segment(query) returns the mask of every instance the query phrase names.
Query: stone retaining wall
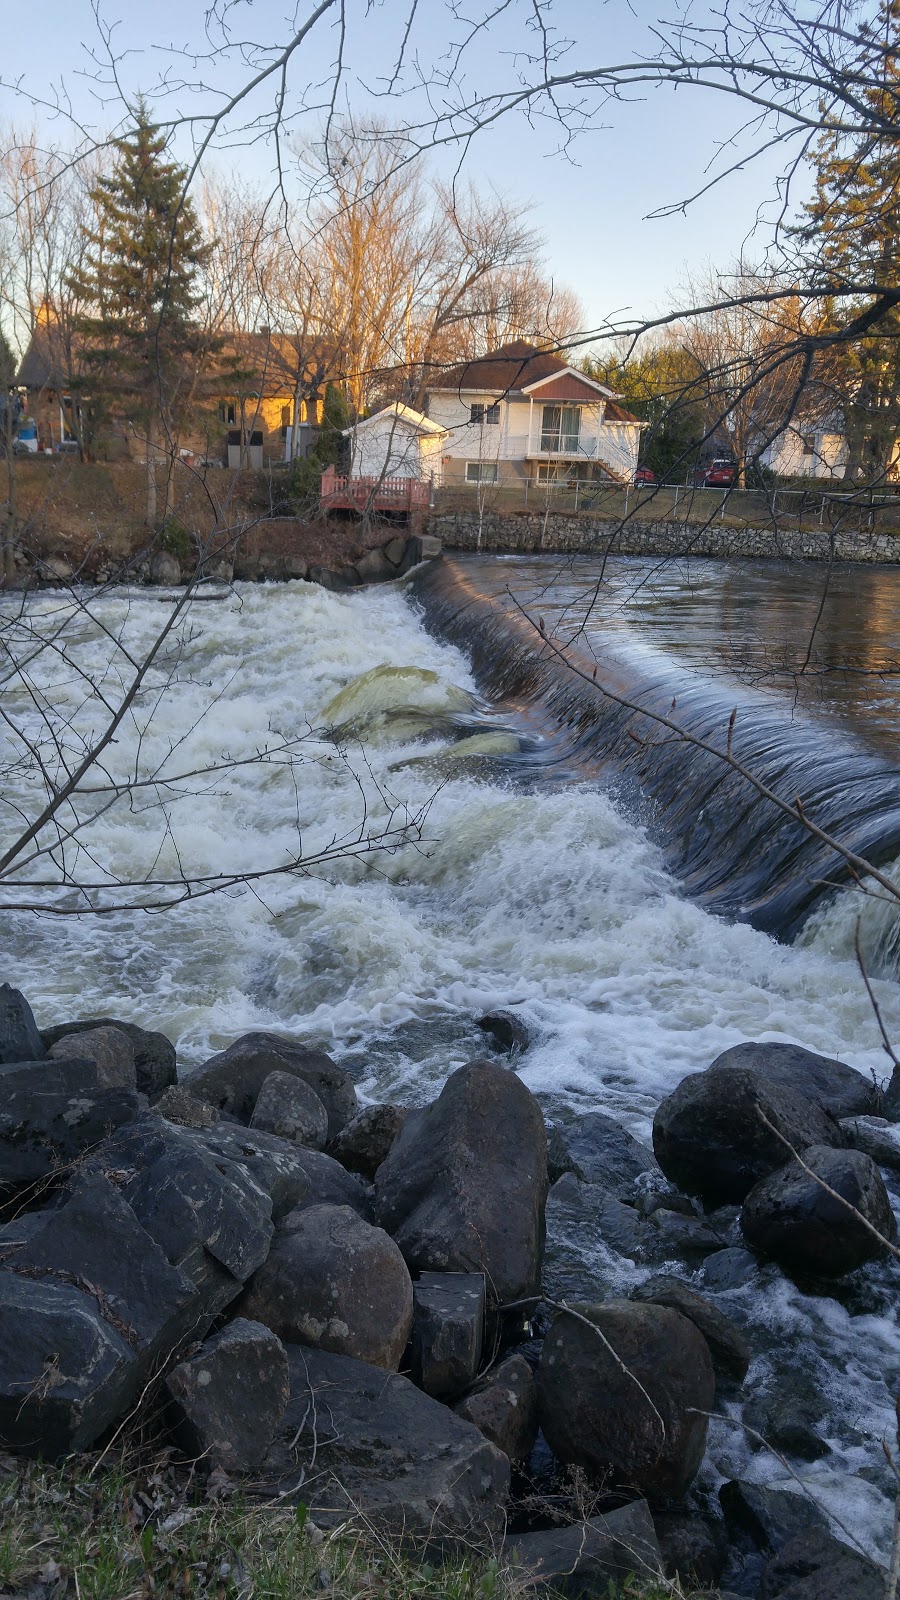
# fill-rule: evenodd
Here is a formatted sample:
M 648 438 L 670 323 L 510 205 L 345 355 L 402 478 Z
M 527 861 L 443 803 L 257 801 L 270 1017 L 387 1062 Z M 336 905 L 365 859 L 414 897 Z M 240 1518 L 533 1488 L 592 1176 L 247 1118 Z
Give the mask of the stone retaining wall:
M 655 556 L 701 556 L 710 557 L 886 563 L 900 563 L 900 537 L 864 531 L 805 531 L 736 527 L 724 523 L 696 524 L 667 520 L 629 522 L 623 526 L 611 521 L 566 515 L 486 514 L 481 521 L 474 511 L 433 514 L 428 521 L 428 533 L 440 539 L 445 550 L 521 553 L 607 553 Z

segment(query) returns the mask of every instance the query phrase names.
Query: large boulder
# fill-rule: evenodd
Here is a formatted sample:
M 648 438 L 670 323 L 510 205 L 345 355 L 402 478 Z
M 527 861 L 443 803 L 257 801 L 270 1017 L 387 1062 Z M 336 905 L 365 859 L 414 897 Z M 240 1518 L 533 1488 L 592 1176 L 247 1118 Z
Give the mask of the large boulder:
M 242 1307 L 244 1316 L 264 1323 L 287 1342 L 300 1343 L 346 1355 L 396 1372 L 409 1339 L 413 1314 L 413 1292 L 411 1278 L 399 1249 L 384 1231 L 367 1223 L 347 1206 L 319 1206 L 298 1211 L 283 1221 L 267 1259 L 255 1276 Z
M 78 1058 L 91 1061 L 95 1066 L 97 1085 L 102 1088 L 123 1088 L 138 1089 L 134 1048 L 131 1040 L 123 1030 L 112 1026 L 101 1026 L 91 1030 L 85 1030 L 79 1035 L 76 1047 L 66 1038 L 58 1040 L 47 1052 L 50 1059 L 67 1059 L 77 1054 Z
M 409 1114 L 408 1108 L 390 1104 L 365 1106 L 341 1131 L 328 1148 L 328 1153 L 349 1170 L 373 1181 L 379 1167 L 387 1157 Z
M 661 1576 L 664 1568 L 651 1514 L 644 1499 L 568 1527 L 506 1537 L 502 1555 L 503 1568 L 509 1573 L 512 1593 L 533 1590 L 566 1596 L 568 1600 L 597 1600 L 600 1596 L 620 1593 L 619 1582 L 636 1577 L 642 1585 Z
M 540 1424 L 551 1450 L 559 1459 L 608 1475 L 613 1485 L 662 1499 L 681 1499 L 703 1460 L 708 1418 L 715 1396 L 715 1375 L 708 1346 L 696 1327 L 678 1312 L 655 1305 L 613 1300 L 597 1305 L 581 1305 L 558 1315 L 545 1338 L 537 1377 Z
M 281 1428 L 263 1466 L 266 1479 L 285 1500 L 306 1502 L 319 1525 L 342 1523 L 349 1519 L 422 1542 L 481 1541 L 501 1532 L 510 1476 L 509 1461 L 476 1429 L 402 1377 L 351 1358 L 291 1344 L 287 1347 L 292 1395 Z
M 797 1534 L 785 1543 L 764 1568 L 758 1593 L 759 1600 L 882 1600 L 886 1592 L 886 1576 L 884 1570 L 868 1557 L 835 1538 L 824 1528 L 814 1527 Z
M 41 1059 L 45 1053 L 45 1048 L 29 1004 L 21 992 L 4 982 L 0 987 L 0 1064 Z
M 193 1094 L 245 1122 L 249 1121 L 265 1079 L 273 1072 L 282 1072 L 300 1078 L 310 1086 L 326 1108 L 329 1122 L 329 1138 L 333 1139 L 359 1110 L 355 1087 L 348 1073 L 323 1052 L 305 1046 L 293 1038 L 259 1030 L 243 1035 L 226 1049 L 214 1056 L 185 1081 Z
M 692 1322 L 703 1336 L 709 1348 L 717 1378 L 721 1381 L 742 1383 L 749 1367 L 751 1352 L 745 1336 L 718 1308 L 679 1279 L 669 1275 L 659 1275 L 649 1279 L 632 1291 L 631 1298 L 640 1302 L 661 1305 L 678 1312 Z
M 827 1518 L 811 1495 L 740 1480 L 729 1480 L 720 1487 L 719 1497 L 726 1522 L 732 1537 L 746 1535 L 757 1549 L 767 1553 L 776 1552 L 803 1530 L 814 1528 L 827 1528 Z
M 287 1356 L 279 1339 L 266 1327 L 239 1317 L 207 1341 L 192 1357 L 173 1368 L 166 1377 L 166 1387 L 174 1408 L 176 1430 L 180 1444 L 188 1454 L 230 1474 L 245 1474 L 257 1468 L 274 1440 L 291 1395 Z
M 653 1137 L 655 1155 L 667 1177 L 680 1188 L 716 1204 L 742 1201 L 754 1184 L 784 1164 L 789 1153 L 783 1140 L 800 1151 L 814 1144 L 843 1144 L 843 1136 L 836 1122 L 816 1103 L 797 1090 L 769 1080 L 763 1073 L 741 1066 L 713 1067 L 685 1078 L 659 1106 L 654 1120 Z M 761 1111 L 777 1132 L 772 1131 L 761 1118 Z
M 508 1303 L 533 1294 L 539 1287 L 544 1242 L 547 1183 L 545 1126 L 538 1102 L 516 1076 L 492 1060 L 471 1062 L 451 1075 L 437 1100 L 422 1110 L 411 1113 L 376 1177 L 376 1213 L 381 1224 L 393 1235 L 410 1266 L 418 1270 L 484 1272 L 491 1302 Z
M 110 1130 L 130 1121 L 140 1112 L 139 1098 L 133 1090 L 98 1088 L 95 1063 L 78 1059 L 49 1061 L 44 1059 L 0 1065 L 0 1195 L 16 1195 L 37 1182 L 56 1176 L 91 1147 L 100 1143 Z
M 273 1220 L 277 1223 L 311 1195 L 310 1166 L 327 1158 L 294 1143 L 258 1129 L 248 1129 L 223 1119 L 210 1127 L 198 1129 L 194 1137 L 213 1158 L 237 1163 L 270 1198 Z
M 788 1270 L 839 1277 L 885 1252 L 886 1243 L 896 1240 L 897 1227 L 887 1190 L 872 1158 L 857 1150 L 836 1150 L 821 1144 L 806 1149 L 802 1157 L 808 1172 L 795 1159 L 754 1186 L 746 1198 L 741 1216 L 741 1229 L 750 1244 Z M 881 1239 L 870 1231 L 873 1227 Z
M 534 1445 L 538 1430 L 536 1386 L 530 1365 L 521 1354 L 513 1354 L 491 1369 L 455 1407 L 456 1413 L 475 1426 L 514 1463 L 522 1461 L 529 1455 Z
M 138 1090 L 153 1100 L 177 1080 L 176 1050 L 164 1034 L 115 1018 L 99 1017 L 65 1023 L 43 1031 L 41 1035 L 44 1046 L 49 1049 L 66 1037 L 101 1028 L 112 1027 L 126 1034 L 132 1042 Z M 78 1055 L 77 1048 L 69 1053 Z
M 270 1073 L 261 1086 L 250 1120 L 250 1127 L 320 1150 L 324 1147 L 328 1137 L 328 1113 L 319 1097 L 306 1081 L 293 1075 L 279 1071 Z
M 728 1049 L 717 1057 L 709 1070 L 744 1068 L 754 1071 L 773 1085 L 802 1094 L 836 1119 L 874 1113 L 878 1107 L 878 1091 L 873 1081 L 845 1064 L 793 1044 L 776 1042 L 746 1042 Z
M 583 1182 L 601 1185 L 620 1200 L 633 1198 L 637 1181 L 646 1174 L 659 1174 L 659 1167 L 654 1154 L 605 1113 L 588 1112 L 572 1124 L 554 1126 L 548 1142 L 551 1182 L 570 1170 Z

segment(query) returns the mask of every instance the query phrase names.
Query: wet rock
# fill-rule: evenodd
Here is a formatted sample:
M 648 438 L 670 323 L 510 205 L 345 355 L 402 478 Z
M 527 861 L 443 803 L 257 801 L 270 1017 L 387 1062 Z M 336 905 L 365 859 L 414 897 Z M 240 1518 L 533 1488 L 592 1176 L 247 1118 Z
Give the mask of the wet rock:
M 757 1260 L 750 1251 L 739 1247 L 728 1247 L 708 1256 L 703 1263 L 704 1287 L 714 1292 L 726 1292 L 752 1282 L 760 1274 Z
M 132 1042 L 138 1090 L 153 1100 L 177 1080 L 175 1048 L 164 1034 L 116 1018 L 100 1017 L 65 1023 L 42 1032 L 44 1046 L 51 1049 L 61 1038 L 100 1028 L 113 1027 L 126 1034 Z
M 517 1076 L 493 1061 L 475 1061 L 452 1073 L 436 1102 L 409 1115 L 376 1179 L 376 1210 L 379 1221 L 394 1236 L 410 1266 L 420 1270 L 484 1272 L 490 1301 L 500 1305 L 533 1294 L 539 1287 L 544 1241 L 547 1184 L 545 1127 L 538 1103 Z
M 714 1067 L 684 1079 L 656 1111 L 653 1134 L 655 1155 L 667 1177 L 678 1187 L 714 1203 L 741 1202 L 755 1183 L 784 1164 L 786 1153 L 784 1142 L 761 1121 L 760 1111 L 788 1143 L 801 1151 L 814 1144 L 839 1144 L 844 1140 L 838 1125 L 814 1102 L 796 1090 L 768 1080 L 763 1073 L 737 1066 Z
M 770 1553 L 776 1552 L 798 1533 L 811 1528 L 827 1528 L 827 1519 L 814 1500 L 800 1494 L 733 1479 L 719 1489 L 719 1497 L 727 1525 L 733 1531 L 746 1534 L 758 1549 Z
M 534 1445 L 538 1428 L 536 1387 L 531 1368 L 522 1355 L 514 1354 L 492 1369 L 454 1409 L 458 1415 L 478 1428 L 481 1433 L 514 1463 L 526 1460 Z
M 527 1027 L 523 1020 L 513 1012 L 501 1009 L 488 1013 L 477 1019 L 477 1026 L 490 1037 L 492 1047 L 514 1058 L 528 1049 L 530 1041 L 530 1035 Z
M 715 1059 L 710 1070 L 725 1068 L 746 1068 L 762 1076 L 771 1084 L 791 1092 L 799 1092 L 835 1118 L 863 1115 L 877 1111 L 878 1091 L 870 1079 L 843 1063 L 789 1043 L 769 1042 L 761 1043 L 749 1042 L 730 1048 Z
M 136 1362 L 133 1349 L 101 1313 L 96 1298 L 72 1286 L 46 1279 L 31 1279 L 0 1270 L 0 1436 L 5 1447 L 53 1460 L 89 1446 L 125 1409 L 132 1389 Z
M 206 1342 L 194 1356 L 173 1368 L 166 1377 L 166 1388 L 175 1408 L 177 1434 L 182 1448 L 193 1458 L 203 1457 L 204 1464 L 237 1476 L 256 1469 L 274 1440 L 288 1404 L 290 1384 L 287 1356 L 279 1338 L 265 1326 L 239 1317 Z
M 210 1128 L 218 1123 L 220 1114 L 215 1108 L 198 1100 L 181 1085 L 172 1085 L 164 1091 L 154 1105 L 156 1114 L 177 1125 L 193 1128 Z
M 681 1195 L 674 1191 L 644 1191 L 637 1196 L 636 1208 L 641 1218 L 646 1218 L 661 1210 L 667 1210 L 695 1220 L 698 1216 L 697 1206 L 689 1197 Z
M 647 1173 L 659 1174 L 659 1168 L 654 1155 L 611 1118 L 599 1112 L 585 1114 L 576 1123 L 564 1126 L 556 1125 L 552 1132 L 550 1177 L 553 1182 L 566 1171 L 571 1171 L 583 1182 L 602 1185 L 620 1200 L 633 1198 L 637 1181 Z
M 384 1231 L 363 1221 L 349 1207 L 319 1206 L 297 1212 L 283 1222 L 268 1257 L 253 1279 L 242 1307 L 243 1315 L 266 1324 L 286 1342 L 300 1343 L 352 1357 L 395 1372 L 408 1343 L 413 1318 L 413 1288 L 407 1267 L 397 1246 Z
M 45 1049 L 30 1006 L 22 993 L 4 982 L 0 987 L 0 1064 L 27 1061 L 38 1061 L 45 1055 Z
M 343 1165 L 348 1171 L 360 1174 L 368 1180 L 373 1180 L 378 1168 L 387 1157 L 409 1114 L 407 1108 L 391 1104 L 365 1106 L 341 1131 L 328 1147 L 327 1153 Z
M 322 1102 L 306 1081 L 284 1072 L 272 1072 L 263 1082 L 250 1119 L 250 1127 L 321 1151 L 328 1139 L 328 1114 Z
M 803 1160 L 815 1176 L 811 1176 L 793 1158 L 788 1165 L 759 1182 L 746 1197 L 741 1219 L 742 1229 L 750 1244 L 792 1271 L 804 1271 L 831 1277 L 841 1276 L 884 1252 L 884 1246 L 836 1196 L 843 1196 L 887 1241 L 896 1239 L 896 1224 L 885 1185 L 871 1158 L 855 1150 L 835 1150 L 819 1144 L 806 1149 Z M 822 1184 L 826 1184 L 837 1193 L 829 1194 Z
M 353 567 L 348 567 L 337 570 L 327 568 L 321 565 L 310 565 L 309 570 L 309 581 L 334 592 L 345 592 L 358 585 L 361 581 Z
M 610 1474 L 613 1483 L 650 1496 L 679 1499 L 698 1471 L 706 1443 L 707 1419 L 698 1413 L 711 1411 L 715 1393 L 715 1375 L 708 1346 L 696 1327 L 679 1313 L 659 1306 L 612 1299 L 602 1304 L 576 1307 L 599 1331 L 567 1312 L 558 1315 L 545 1339 L 537 1379 L 540 1424 L 550 1447 L 558 1459 Z
M 666 1576 L 678 1580 L 691 1589 L 701 1585 L 717 1586 L 723 1571 L 727 1554 L 727 1541 L 721 1524 L 712 1524 L 699 1516 L 675 1512 L 665 1512 L 654 1515 L 653 1519 Z
M 127 1034 L 112 1025 L 82 1031 L 75 1045 L 65 1037 L 50 1047 L 48 1054 L 51 1059 L 67 1059 L 77 1054 L 78 1058 L 92 1061 L 96 1069 L 96 1081 L 100 1088 L 137 1088 L 134 1048 Z
M 395 566 L 383 553 L 380 549 L 372 549 L 354 562 L 354 569 L 362 583 L 373 583 L 391 580 L 396 578 L 397 574 Z
M 646 1233 L 647 1248 L 657 1259 L 661 1258 L 705 1256 L 719 1248 L 724 1248 L 725 1240 L 711 1227 L 700 1218 L 686 1215 L 663 1206 L 654 1210 L 649 1217 Z
M 99 1089 L 93 1062 L 77 1060 L 46 1060 L 0 1065 L 0 1192 L 10 1196 L 53 1174 L 57 1174 L 89 1148 L 100 1143 L 109 1130 L 133 1119 L 141 1109 L 137 1095 L 128 1089 Z
M 153 555 L 150 564 L 150 580 L 152 584 L 168 587 L 177 586 L 181 581 L 181 570 L 180 563 L 174 555 L 166 551 L 159 551 Z
M 619 1201 L 600 1185 L 582 1183 L 569 1171 L 554 1184 L 547 1199 L 547 1219 L 554 1232 L 565 1232 L 567 1226 L 577 1225 L 578 1218 L 589 1219 L 592 1229 L 610 1250 L 634 1260 L 641 1256 L 645 1230 L 638 1214 L 634 1209 Z
M 382 553 L 395 569 L 400 568 L 404 562 L 407 550 L 407 540 L 396 537 L 382 547 Z
M 413 1314 L 411 1356 L 412 1377 L 425 1392 L 437 1398 L 455 1397 L 471 1385 L 477 1373 L 481 1358 L 485 1310 L 485 1285 L 483 1274 L 425 1272 L 413 1287 Z
M 885 1572 L 872 1561 L 835 1538 L 823 1528 L 810 1528 L 788 1540 L 764 1568 L 759 1591 L 759 1600 L 883 1600 L 885 1592 Z
M 585 1600 L 616 1590 L 618 1582 L 632 1576 L 645 1580 L 660 1576 L 663 1570 L 661 1554 L 652 1519 L 645 1500 L 635 1500 L 628 1506 L 568 1527 L 508 1537 L 503 1545 L 502 1564 L 510 1573 L 514 1590 L 551 1587 L 553 1593 Z
M 717 1379 L 739 1383 L 743 1381 L 749 1367 L 751 1354 L 745 1335 L 709 1301 L 676 1278 L 662 1275 L 651 1278 L 632 1291 L 631 1298 L 641 1302 L 665 1306 L 682 1314 L 696 1326 L 705 1339 L 710 1351 Z
M 824 1406 L 815 1398 L 803 1393 L 795 1394 L 776 1391 L 773 1395 L 743 1408 L 742 1419 L 746 1427 L 753 1431 L 746 1434 L 752 1450 L 762 1449 L 765 1442 L 785 1454 L 810 1462 L 828 1456 L 831 1447 L 814 1431 L 824 1414 Z
M 306 1047 L 290 1037 L 262 1031 L 243 1035 L 225 1050 L 214 1056 L 186 1080 L 186 1086 L 196 1096 L 248 1123 L 265 1079 L 273 1072 L 287 1073 L 305 1081 L 318 1097 L 328 1113 L 330 1138 L 334 1138 L 359 1109 L 355 1088 L 348 1074 L 323 1052 Z
M 293 1209 L 323 1204 L 350 1206 L 364 1221 L 373 1222 L 374 1214 L 370 1189 L 354 1174 L 349 1172 L 337 1161 L 325 1153 L 304 1148 L 299 1152 L 309 1187 L 306 1196 L 301 1198 Z
M 287 1346 L 292 1395 L 279 1434 L 264 1463 L 265 1478 L 288 1502 L 302 1500 L 321 1526 L 357 1518 L 391 1534 L 436 1543 L 446 1540 L 484 1540 L 501 1532 L 510 1472 L 508 1460 L 476 1429 L 402 1377 L 344 1356 L 292 1345 Z
M 326 1157 L 259 1129 L 249 1129 L 221 1119 L 211 1129 L 199 1130 L 196 1136 L 213 1158 L 236 1162 L 270 1198 L 273 1219 L 276 1223 L 311 1196 L 312 1176 L 319 1162 L 326 1162 Z
M 900 1129 L 885 1118 L 867 1116 L 841 1120 L 841 1126 L 850 1146 L 868 1155 L 877 1165 L 900 1172 Z

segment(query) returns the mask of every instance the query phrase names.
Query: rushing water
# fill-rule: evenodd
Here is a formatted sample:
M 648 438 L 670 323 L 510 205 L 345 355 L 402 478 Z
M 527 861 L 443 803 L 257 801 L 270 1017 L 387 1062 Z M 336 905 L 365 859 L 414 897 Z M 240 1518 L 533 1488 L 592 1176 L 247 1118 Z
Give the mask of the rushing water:
M 488 1006 L 517 1006 L 535 1036 L 520 1075 L 554 1116 L 604 1108 L 646 1140 L 655 1106 L 685 1075 L 741 1039 L 792 1039 L 884 1077 L 887 1063 L 852 955 L 857 890 L 816 911 L 796 943 L 784 944 L 740 916 L 718 914 L 677 875 L 660 794 L 649 804 L 640 776 L 585 737 L 583 706 L 576 734 L 537 680 L 490 694 L 490 650 L 482 637 L 471 656 L 432 576 L 424 614 L 399 586 L 339 597 L 307 584 L 246 588 L 190 610 L 191 639 L 156 674 L 170 684 L 153 719 L 144 701 L 108 757 L 115 772 L 173 756 L 182 770 L 253 755 L 268 734 L 310 734 L 300 769 L 251 762 L 168 800 L 166 829 L 157 810 L 121 803 L 96 819 L 90 840 L 99 868 L 131 878 L 176 867 L 199 873 L 277 867 L 296 847 L 298 824 L 307 851 L 358 829 L 364 796 L 370 825 L 399 805 L 428 808 L 422 839 L 394 853 L 346 863 L 320 876 L 276 877 L 155 916 L 137 912 L 73 919 L 8 913 L 0 918 L 5 977 L 28 994 L 42 1026 L 76 1015 L 119 1015 L 168 1032 L 187 1067 L 254 1026 L 289 1030 L 324 1045 L 351 1067 L 363 1096 L 420 1103 L 433 1096 L 450 1070 L 484 1047 L 473 1020 Z M 817 569 L 771 570 L 771 600 L 763 570 L 701 563 L 652 573 L 652 563 L 617 564 L 592 627 L 596 655 L 616 631 L 630 672 L 652 655 L 658 691 L 669 674 L 695 675 L 724 704 L 735 687 L 768 701 L 772 712 L 827 759 L 877 761 L 890 797 L 898 706 L 888 679 L 832 684 L 831 671 L 798 689 L 774 653 L 790 613 L 792 645 L 803 649 Z M 891 1517 L 879 1439 L 889 1431 L 900 1372 L 895 1276 L 887 1266 L 856 1276 L 839 1298 L 806 1297 L 774 1268 L 719 1303 L 741 1301 L 757 1350 L 746 1392 L 759 1396 L 784 1371 L 800 1371 L 826 1395 L 829 1457 L 793 1468 L 865 1544 L 883 1542 Z M 592 573 L 497 560 L 456 564 L 467 585 L 496 597 L 511 586 L 569 629 Z M 858 597 L 844 584 L 853 626 L 835 611 L 820 638 L 837 652 L 842 626 L 861 660 L 887 662 L 900 600 L 900 576 L 863 573 Z M 112 675 L 117 629 L 133 653 L 146 647 L 161 619 L 157 598 L 119 595 L 94 603 L 105 632 L 80 620 L 69 650 L 76 663 Z M 359 676 L 381 665 L 417 668 L 402 691 L 407 713 L 398 719 L 363 694 L 337 748 L 321 727 L 325 706 Z M 750 1455 L 740 1429 L 714 1425 L 703 1482 L 711 1490 L 720 1475 L 785 1476 L 765 1453 Z M 45 655 L 32 668 L 40 689 L 84 731 L 99 724 L 99 709 L 69 672 Z M 597 1247 L 597 1284 L 625 1286 L 648 1271 Z M 505 733 L 494 753 L 451 759 L 459 734 Z M 875 983 L 887 1027 L 900 1039 L 900 989 L 889 979 Z M 30 621 L 48 629 L 63 602 L 50 594 L 33 602 Z M 33 808 L 33 776 L 20 769 L 5 797 Z M 33 719 L 35 699 L 20 690 L 3 696 L 9 713 Z

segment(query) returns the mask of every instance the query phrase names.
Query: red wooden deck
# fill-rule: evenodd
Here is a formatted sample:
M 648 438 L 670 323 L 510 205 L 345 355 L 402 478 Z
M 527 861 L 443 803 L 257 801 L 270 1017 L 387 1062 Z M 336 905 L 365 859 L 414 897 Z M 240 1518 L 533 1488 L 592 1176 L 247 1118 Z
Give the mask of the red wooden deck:
M 372 513 L 388 511 L 410 513 L 426 510 L 429 504 L 430 485 L 414 478 L 361 476 L 355 477 L 337 475 L 333 467 L 329 467 L 321 475 L 320 504 L 323 509 L 341 509 Z

